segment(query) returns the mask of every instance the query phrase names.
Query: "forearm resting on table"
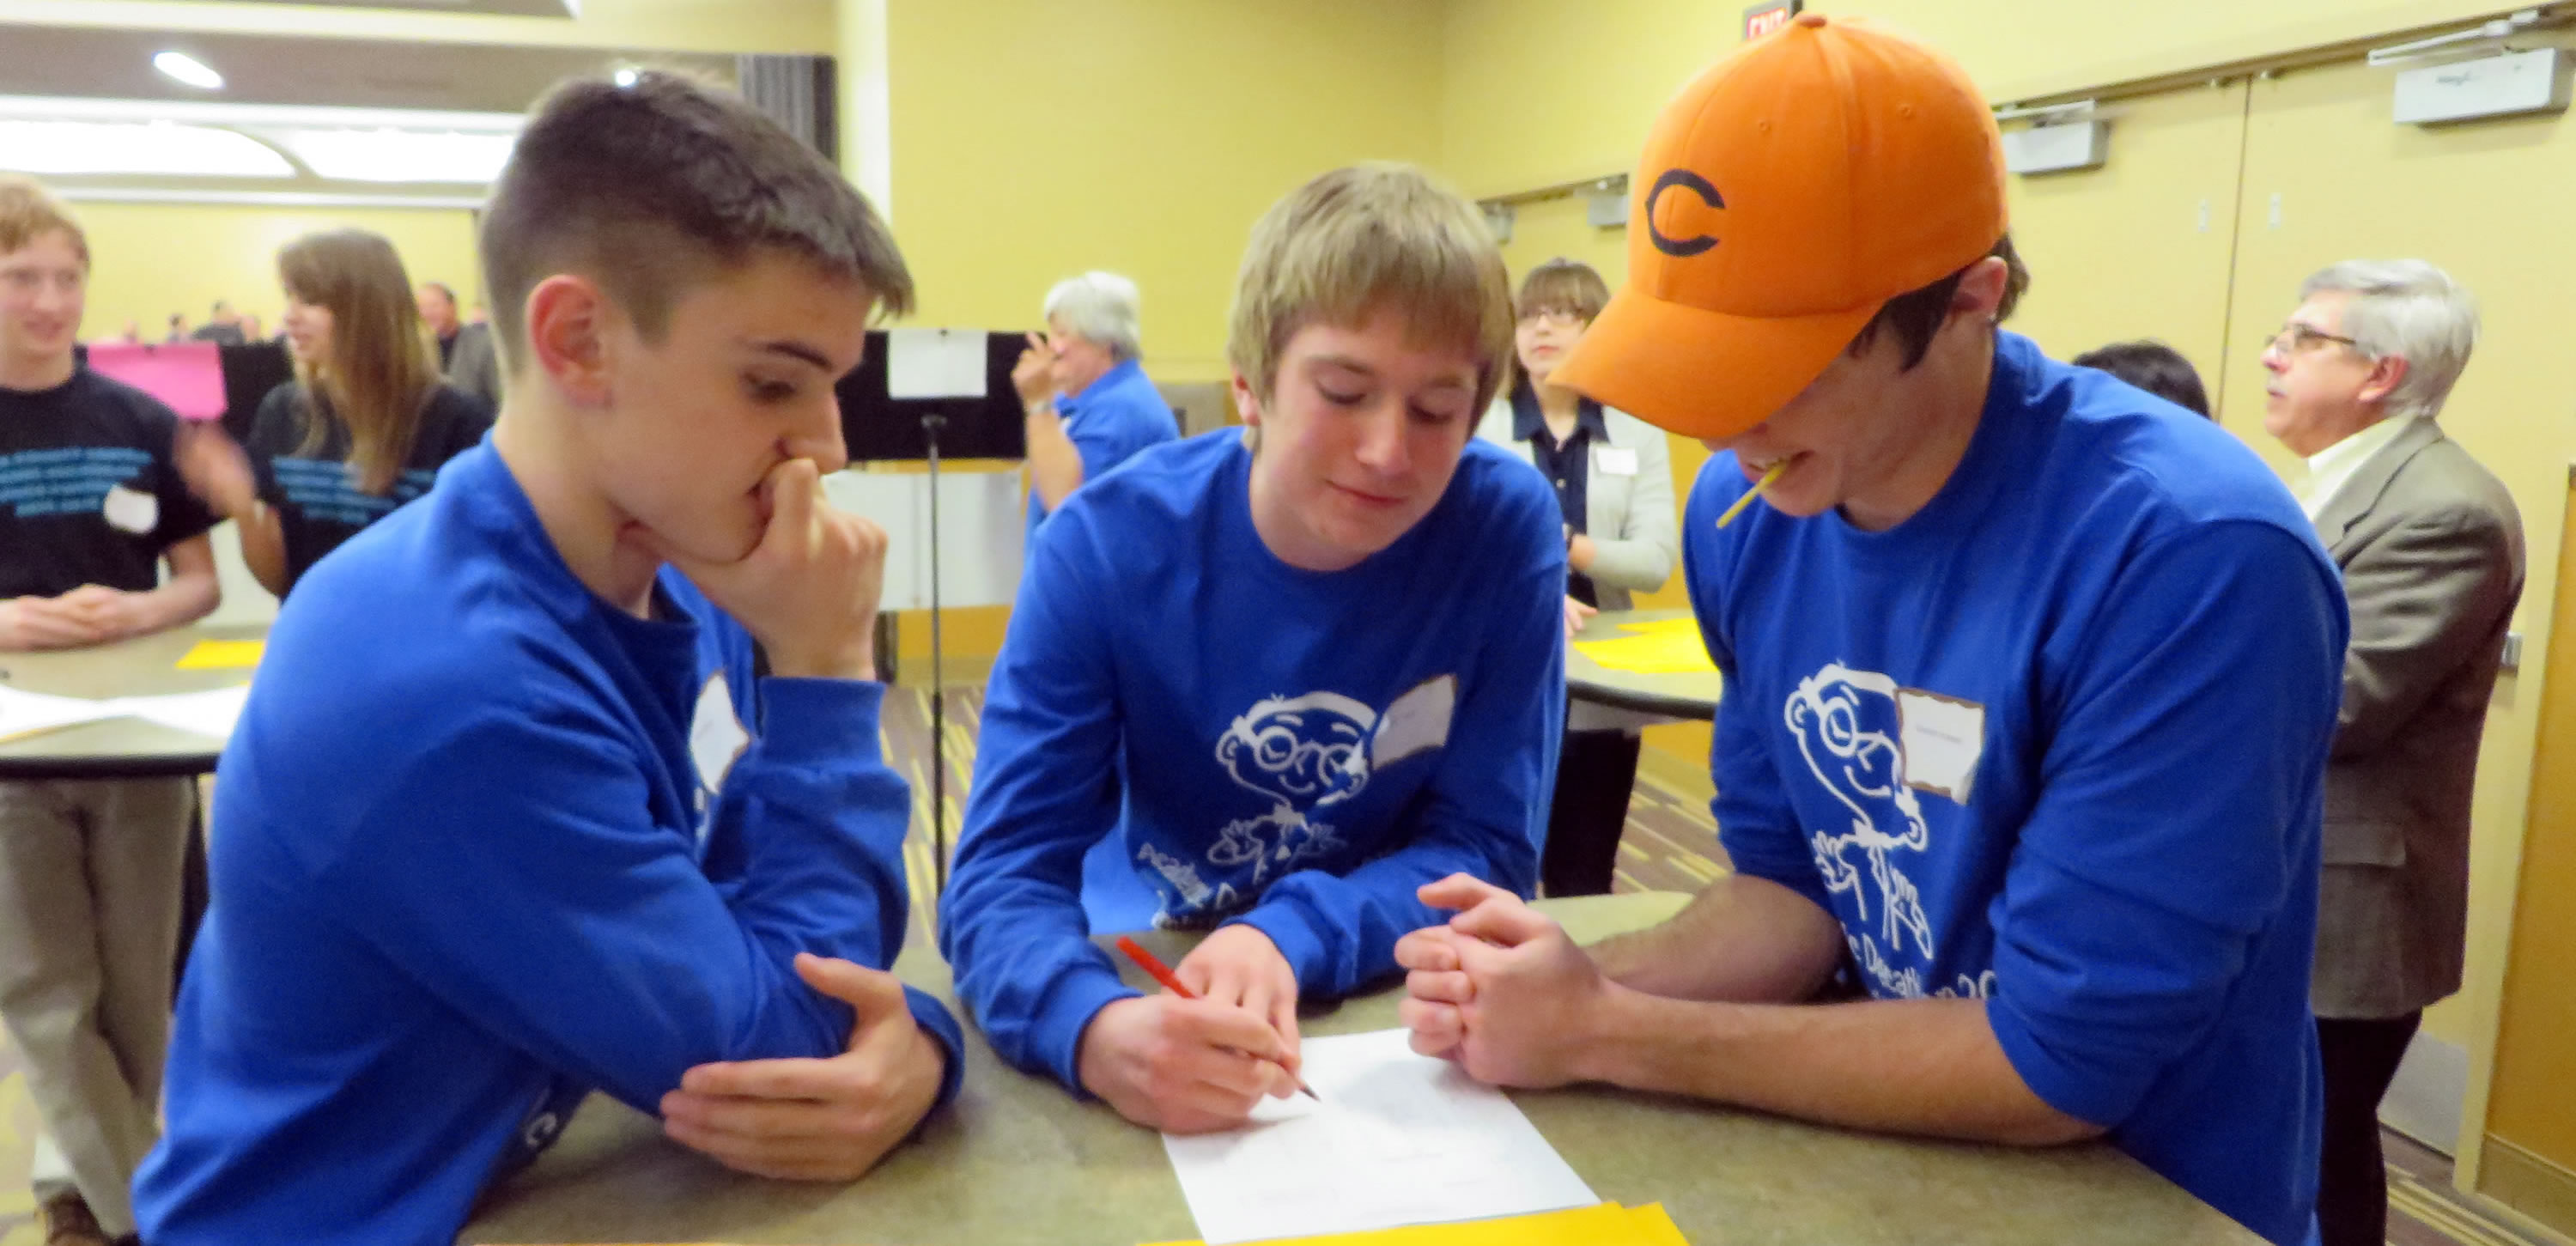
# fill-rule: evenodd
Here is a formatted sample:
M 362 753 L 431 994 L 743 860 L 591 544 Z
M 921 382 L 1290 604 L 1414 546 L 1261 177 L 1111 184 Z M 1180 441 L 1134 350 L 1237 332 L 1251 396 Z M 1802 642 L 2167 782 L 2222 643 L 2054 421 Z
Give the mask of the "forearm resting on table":
M 1708 1003 L 1671 999 L 1614 987 L 1580 1058 L 1582 1079 L 1742 1106 L 1805 1120 L 1866 1130 L 2028 1146 L 2060 1145 L 2097 1136 L 2102 1129 L 2052 1108 L 2024 1084 L 1993 1034 L 1982 999 L 1910 999 L 1809 1006 Z
M 219 603 L 220 591 L 213 573 L 209 571 L 206 575 L 175 578 L 147 594 L 152 617 L 142 629 L 145 634 L 191 623 L 213 611 Z
M 173 545 L 165 554 L 170 574 L 160 586 L 146 594 L 150 616 L 142 631 L 157 631 L 193 622 L 213 611 L 220 602 L 220 585 L 209 538 L 202 534 Z
M 1648 994 L 1684 1000 L 1783 1003 L 1809 998 L 1830 977 L 1845 947 L 1839 921 L 1802 895 L 1768 880 L 1733 873 L 1707 886 L 1681 913 L 1656 927 L 1604 941 L 1588 950 L 1605 975 L 1617 984 Z

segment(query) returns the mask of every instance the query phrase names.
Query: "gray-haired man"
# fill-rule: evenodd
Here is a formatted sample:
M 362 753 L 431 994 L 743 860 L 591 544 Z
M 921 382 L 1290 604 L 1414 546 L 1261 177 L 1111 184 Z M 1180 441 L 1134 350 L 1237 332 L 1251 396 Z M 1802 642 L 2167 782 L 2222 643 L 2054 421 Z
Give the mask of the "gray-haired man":
M 2341 262 L 2307 279 L 2299 306 L 2262 354 L 2268 377 L 2265 428 L 2311 468 L 2302 502 L 2344 577 L 2352 624 L 2342 704 L 2326 780 L 2318 945 L 2312 990 L 2324 1073 L 2325 1106 L 2318 1216 L 2324 1246 L 2383 1242 L 2387 1195 L 2375 1113 L 2426 1007 L 2461 985 L 2473 780 L 2488 699 L 2498 674 L 2504 635 L 2524 584 L 2524 543 L 2516 507 L 2507 490 L 2434 422 L 2477 341 L 2478 315 L 2469 293 L 2438 268 L 2417 259 Z
M 1114 272 L 1092 271 L 1057 283 L 1045 298 L 1046 335 L 1032 334 L 1012 377 L 1026 408 L 1027 453 L 1032 485 L 1028 514 L 1029 534 L 1078 487 L 1152 445 L 1179 438 L 1179 427 L 1170 408 L 1141 368 L 1137 286 Z

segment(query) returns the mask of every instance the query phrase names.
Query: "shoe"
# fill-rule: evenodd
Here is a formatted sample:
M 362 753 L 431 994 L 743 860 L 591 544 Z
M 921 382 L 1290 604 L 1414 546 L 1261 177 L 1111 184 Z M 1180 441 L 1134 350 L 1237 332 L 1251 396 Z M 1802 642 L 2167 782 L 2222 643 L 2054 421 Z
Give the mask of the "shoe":
M 47 1199 L 39 1208 L 45 1246 L 114 1246 L 113 1242 L 104 1232 L 85 1200 L 76 1192 L 66 1192 Z

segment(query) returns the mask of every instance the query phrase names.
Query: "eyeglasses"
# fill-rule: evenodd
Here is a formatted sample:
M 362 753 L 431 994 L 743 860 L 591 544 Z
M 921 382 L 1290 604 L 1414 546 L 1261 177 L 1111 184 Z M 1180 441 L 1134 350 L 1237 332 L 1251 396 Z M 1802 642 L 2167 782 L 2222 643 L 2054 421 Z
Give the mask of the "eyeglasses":
M 2327 343 L 2358 347 L 2357 340 L 2351 337 L 2327 333 L 2303 324 L 2290 324 L 2278 332 L 2263 339 L 2263 351 L 2276 352 L 2285 356 L 2307 352 Z

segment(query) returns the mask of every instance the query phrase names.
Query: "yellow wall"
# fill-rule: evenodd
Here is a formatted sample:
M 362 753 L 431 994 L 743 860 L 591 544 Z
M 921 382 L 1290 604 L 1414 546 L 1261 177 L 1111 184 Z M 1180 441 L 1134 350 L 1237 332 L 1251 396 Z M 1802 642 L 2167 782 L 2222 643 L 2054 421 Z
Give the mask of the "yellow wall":
M 115 337 L 130 320 L 139 323 L 146 340 L 158 341 L 169 314 L 182 311 L 192 327 L 204 323 L 212 300 L 229 299 L 237 309 L 260 316 L 267 331 L 278 331 L 283 300 L 273 260 L 279 247 L 302 234 L 326 228 L 357 227 L 381 233 L 394 243 L 414 281 L 440 280 L 455 288 L 468 309 L 482 296 L 471 214 L 462 210 L 350 208 L 307 209 L 88 202 L 72 204 L 89 240 L 94 259 L 82 336 L 89 338 Z
M 2062 359 L 2116 340 L 2156 338 L 2178 349 L 2200 370 L 2213 394 L 2226 354 L 2232 251 L 2235 241 L 2248 85 L 2239 79 L 2222 88 L 2198 87 L 2120 103 L 2113 141 L 2115 156 L 2103 169 L 2010 181 L 2010 206 L 2016 245 L 2033 273 L 2033 283 L 2009 325 Z
M 579 20 L 329 7 L 300 4 L 216 3 L 201 0 L 0 0 L 0 22 L 479 43 L 623 48 L 645 50 L 830 54 L 835 50 L 834 0 L 583 0 Z
M 1497 194 L 1628 170 L 1656 111 L 1685 81 L 1740 40 L 1742 5 L 1685 3 L 1680 0 L 1448 0 L 1444 37 L 1443 164 L 1473 195 Z M 1906 29 L 1952 52 L 1996 100 L 2012 100 L 2353 39 L 2514 8 L 2491 0 L 2273 0 L 2253 5 L 2194 0 L 2168 6 L 2115 0 L 1985 0 L 1812 0 L 1809 7 L 1830 14 L 1863 15 Z
M 1954 0 L 1811 0 L 1808 7 L 1831 14 L 1865 16 L 1897 26 L 1953 52 L 1995 100 L 2016 100 L 2162 76 L 2233 61 L 2281 54 L 2511 11 L 2524 6 L 2490 0 L 2264 0 L 2260 3 L 2189 0 L 2171 4 L 2133 3 L 2121 0 L 1993 0 L 1967 5 Z
M 1364 158 L 1430 161 L 1437 153 L 1440 12 L 1432 0 L 1307 0 L 1293 5 L 1217 0 L 1101 0 L 1076 7 L 1043 0 L 891 0 L 887 19 L 896 229 L 923 295 L 916 323 L 998 327 L 1035 326 L 1044 294 L 1054 281 L 1092 267 L 1124 272 L 1141 285 L 1146 367 L 1160 381 L 1221 380 L 1225 320 L 1237 267 L 1251 224 L 1276 198 L 1314 174 Z
M 2530 795 L 2530 826 L 2523 856 L 2497 1040 L 2488 1125 L 2492 1143 L 2481 1166 L 2480 1188 L 2567 1233 L 2576 1233 L 2576 1043 L 2568 1040 L 2576 1031 L 2576 909 L 2565 902 L 2576 890 L 2576 642 L 2553 645 L 2542 697 L 2536 776 Z M 2561 625 L 2576 619 L 2576 584 L 2568 576 L 2571 550 L 2562 533 L 2556 607 Z

